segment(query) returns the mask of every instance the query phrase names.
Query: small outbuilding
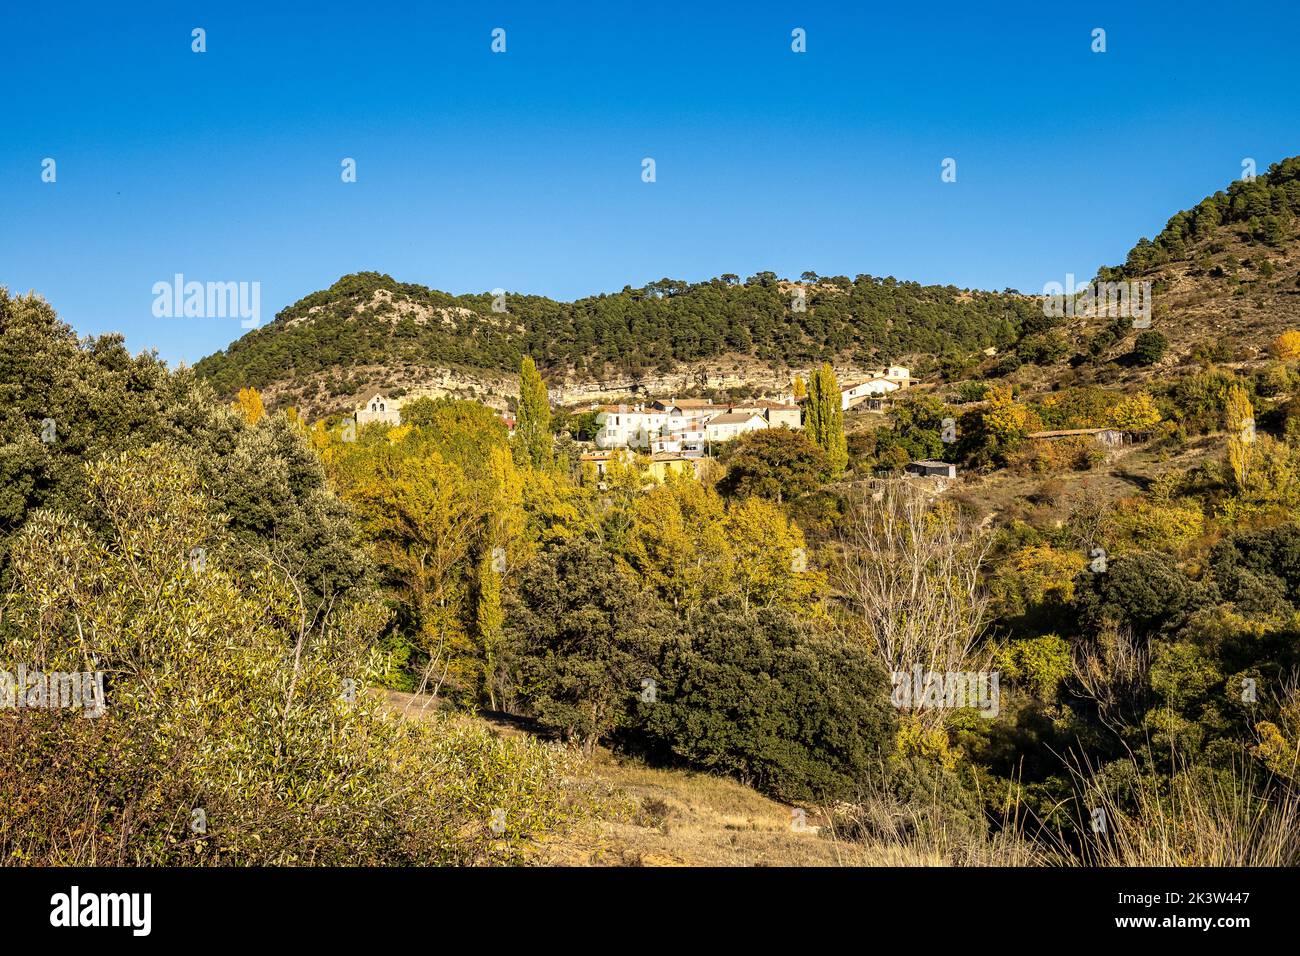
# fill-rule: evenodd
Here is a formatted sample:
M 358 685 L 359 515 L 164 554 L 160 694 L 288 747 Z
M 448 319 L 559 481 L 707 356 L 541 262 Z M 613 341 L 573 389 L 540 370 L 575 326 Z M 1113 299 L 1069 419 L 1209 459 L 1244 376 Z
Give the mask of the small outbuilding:
M 909 474 L 925 477 L 938 477 L 955 479 L 957 475 L 957 465 L 937 460 L 919 460 L 909 463 L 904 470 Z

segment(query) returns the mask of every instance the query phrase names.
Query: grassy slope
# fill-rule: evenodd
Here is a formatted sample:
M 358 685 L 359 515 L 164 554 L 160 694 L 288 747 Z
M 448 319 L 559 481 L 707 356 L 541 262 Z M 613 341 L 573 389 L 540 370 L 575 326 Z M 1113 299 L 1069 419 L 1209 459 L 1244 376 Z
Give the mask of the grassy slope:
M 601 811 L 571 832 L 550 835 L 537 845 L 535 860 L 539 865 L 580 866 L 719 866 L 942 865 L 938 855 L 889 846 L 872 847 L 840 841 L 817 826 L 824 819 L 814 810 L 807 811 L 808 830 L 801 832 L 792 827 L 793 808 L 772 800 L 733 780 L 682 770 L 655 769 L 600 748 L 585 762 L 583 779 L 573 780 L 574 788 L 591 796 Z M 423 717 L 422 701 L 412 695 L 386 691 L 388 707 L 414 720 Z M 504 722 L 484 720 L 497 732 L 510 735 L 527 732 Z

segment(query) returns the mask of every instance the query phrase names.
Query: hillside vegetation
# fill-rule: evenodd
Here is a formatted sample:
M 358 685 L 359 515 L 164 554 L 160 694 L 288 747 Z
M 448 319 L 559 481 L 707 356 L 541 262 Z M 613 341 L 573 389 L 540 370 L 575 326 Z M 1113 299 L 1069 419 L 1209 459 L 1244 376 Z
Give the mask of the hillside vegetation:
M 0 719 L 12 765 L 0 771 L 0 856 L 14 862 L 182 863 L 817 862 L 1295 866 L 1300 847 L 1300 324 L 1267 303 L 1293 303 L 1296 231 L 1290 163 L 1231 196 L 1194 236 L 1132 266 L 1189 315 L 1228 328 L 1225 302 L 1260 302 L 1271 331 L 1220 343 L 1160 305 L 1149 329 L 1127 316 L 1048 316 L 1037 299 L 804 276 L 796 287 L 770 276 L 637 290 L 569 306 L 534 299 L 529 316 L 361 275 L 307 299 L 196 373 L 129 356 L 115 337 L 79 341 L 40 298 L 0 296 L 0 388 L 7 428 L 0 449 L 4 656 L 33 666 L 106 670 L 109 710 L 91 721 L 35 707 Z M 928 350 L 925 380 L 879 412 L 842 411 L 837 371 L 826 361 L 807 377 L 802 428 L 762 429 L 734 439 L 696 470 L 657 476 L 644 454 L 593 462 L 578 455 L 592 418 L 552 407 L 547 388 L 583 348 L 600 360 L 671 362 L 725 348 L 807 359 L 826 350 Z M 457 361 L 494 366 L 513 383 L 514 432 L 483 402 L 419 396 L 403 404 L 399 421 L 361 425 L 265 402 L 245 370 L 293 384 L 388 358 L 392 349 L 444 348 Z M 1211 258 L 1250 249 L 1251 280 L 1194 265 L 1202 246 Z M 918 478 L 904 470 L 916 458 L 951 462 L 957 477 Z M 1278 226 L 1254 229 L 1245 193 L 1277 209 Z M 804 289 L 808 312 L 782 304 Z
M 492 294 L 454 296 L 369 271 L 348 276 L 284 309 L 269 326 L 250 332 L 223 351 L 201 361 L 196 368 L 221 394 L 332 370 L 340 375 L 355 367 L 415 365 L 513 371 L 527 353 L 552 377 L 625 377 L 734 353 L 793 367 L 833 357 L 872 363 L 898 355 L 967 350 L 1013 342 L 1042 318 L 1033 300 L 1015 294 L 969 291 L 868 276 L 817 278 L 808 273 L 800 284 L 785 282 L 772 273 L 760 273 L 742 282 L 735 275 L 694 283 L 668 279 L 568 303 L 511 292 L 500 301 L 503 312 L 494 311 Z

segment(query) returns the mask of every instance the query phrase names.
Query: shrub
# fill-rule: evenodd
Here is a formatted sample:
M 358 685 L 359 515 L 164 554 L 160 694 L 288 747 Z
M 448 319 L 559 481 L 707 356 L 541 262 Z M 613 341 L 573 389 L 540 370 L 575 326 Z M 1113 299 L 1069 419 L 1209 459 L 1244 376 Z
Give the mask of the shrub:
M 697 767 L 734 775 L 783 800 L 823 800 L 854 796 L 874 777 L 881 777 L 893 738 L 895 715 L 889 703 L 884 671 L 865 649 L 832 635 L 818 634 L 789 613 L 775 608 L 754 612 L 720 608 L 686 635 L 668 642 L 664 647 L 657 701 L 640 705 L 642 727 L 651 744 Z
M 9 755 L 0 771 L 0 857 L 13 863 L 99 865 L 234 864 L 238 865 L 466 863 L 512 855 L 521 838 L 565 814 L 560 765 L 539 746 L 497 740 L 484 731 L 448 724 L 425 726 L 382 716 L 363 690 L 367 650 L 384 617 L 373 597 L 362 593 L 336 603 L 315 622 L 306 614 L 301 585 L 267 566 L 235 574 L 225 558 L 236 548 L 202 495 L 196 473 L 161 446 L 102 460 L 86 468 L 88 523 L 48 510 L 36 513 L 12 543 L 14 582 L 1 632 L 6 658 L 46 672 L 100 670 L 106 674 L 107 706 L 103 716 L 88 720 L 75 711 L 28 711 L 0 720 L 0 748 Z M 505 839 L 495 839 L 488 822 L 498 807 L 505 813 Z M 190 828 L 195 810 L 204 811 L 206 832 Z M 206 549 L 200 561 L 188 557 L 196 545 Z
M 1151 365 L 1159 361 L 1164 355 L 1168 347 L 1168 340 L 1165 335 L 1157 330 L 1148 330 L 1142 332 L 1136 337 L 1132 354 L 1135 362 L 1141 365 Z

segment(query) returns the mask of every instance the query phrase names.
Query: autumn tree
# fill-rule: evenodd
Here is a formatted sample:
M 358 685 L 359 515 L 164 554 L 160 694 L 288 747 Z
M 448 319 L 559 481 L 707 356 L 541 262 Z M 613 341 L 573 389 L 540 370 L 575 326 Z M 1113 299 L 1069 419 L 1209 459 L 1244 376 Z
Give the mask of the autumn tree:
M 265 410 L 262 397 L 256 388 L 246 387 L 239 390 L 234 406 L 244 417 L 247 424 L 254 425 L 264 416 Z
M 1255 456 L 1254 444 L 1256 439 L 1255 430 L 1254 410 L 1247 393 L 1240 385 L 1235 385 L 1229 390 L 1225 415 L 1225 423 L 1228 434 L 1227 458 L 1230 471 L 1239 490 L 1246 489 L 1250 477 Z
M 499 672 L 503 642 L 504 613 L 502 603 L 502 586 L 506 575 L 523 562 L 528 552 L 524 539 L 525 523 L 523 478 L 506 449 L 495 447 L 488 449 L 486 479 L 484 483 L 485 528 L 477 548 L 473 593 L 476 640 L 483 659 L 483 681 L 490 707 L 496 711 L 498 704 L 498 689 L 504 680 Z
M 547 468 L 553 462 L 553 441 L 551 433 L 551 412 L 546 387 L 531 356 L 525 356 L 521 362 L 516 438 L 521 461 L 539 469 Z
M 393 638 L 416 651 L 417 686 L 424 692 L 440 693 L 445 686 L 462 703 L 475 704 L 482 698 L 496 704 L 501 633 L 500 588 L 505 568 L 522 563 L 525 556 L 523 479 L 510 454 L 505 430 L 489 409 L 472 402 L 419 399 L 404 409 L 404 424 L 386 429 L 361 429 L 355 441 L 336 443 L 324 451 L 331 475 L 370 540 L 381 580 L 399 607 Z
M 1275 357 L 1282 361 L 1295 361 L 1300 360 L 1300 331 L 1294 330 L 1288 330 L 1276 337 L 1271 344 L 1271 350 Z
M 812 567 L 803 533 L 778 505 L 763 498 L 751 497 L 733 504 L 728 511 L 724 527 L 733 569 L 734 591 L 740 599 L 741 607 L 778 606 L 809 611 L 824 588 L 824 575 Z
M 1162 416 L 1148 392 L 1140 391 L 1122 400 L 1109 412 L 1109 424 L 1116 428 L 1143 431 L 1151 429 L 1162 421 Z
M 841 391 L 835 374 L 829 363 L 825 363 L 812 375 L 805 404 L 804 431 L 811 441 L 822 449 L 826 456 L 828 476 L 833 479 L 842 474 L 848 463 L 847 444 L 844 427 Z
M 625 558 L 633 574 L 661 596 L 679 613 L 688 614 L 710 597 L 723 592 L 733 571 L 728 541 L 723 530 L 725 508 L 719 496 L 692 479 L 673 476 L 663 484 L 637 497 L 630 506 L 631 524 L 626 536 Z
M 733 502 L 728 509 L 715 492 L 688 478 L 675 477 L 640 496 L 631 506 L 632 520 L 622 555 L 631 573 L 670 604 L 677 613 L 689 620 L 708 601 L 729 595 L 745 608 L 774 605 L 811 611 L 824 589 L 824 575 L 813 567 L 802 532 L 777 504 L 757 496 Z
M 1004 464 L 1008 455 L 1022 443 L 1026 435 L 1038 423 L 1030 410 L 1023 404 L 1015 401 L 1009 386 L 990 389 L 986 406 L 962 416 L 958 445 L 968 460 L 977 465 Z

